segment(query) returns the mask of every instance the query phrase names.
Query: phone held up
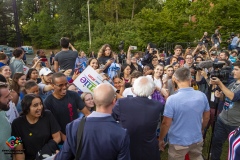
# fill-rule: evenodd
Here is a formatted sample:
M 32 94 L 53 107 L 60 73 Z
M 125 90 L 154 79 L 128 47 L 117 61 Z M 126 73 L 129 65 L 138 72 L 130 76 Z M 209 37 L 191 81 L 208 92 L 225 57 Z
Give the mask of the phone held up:
M 137 46 L 131 46 L 132 51 L 133 50 L 137 50 Z

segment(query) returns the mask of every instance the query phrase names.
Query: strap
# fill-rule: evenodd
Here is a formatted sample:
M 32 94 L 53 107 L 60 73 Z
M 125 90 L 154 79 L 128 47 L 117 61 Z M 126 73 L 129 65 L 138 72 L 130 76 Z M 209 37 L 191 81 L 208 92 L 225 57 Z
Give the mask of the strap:
M 86 119 L 86 117 L 83 117 L 80 122 L 78 127 L 77 136 L 77 146 L 75 160 L 79 160 L 80 156 L 81 156 L 82 148 L 82 140 L 84 127 Z

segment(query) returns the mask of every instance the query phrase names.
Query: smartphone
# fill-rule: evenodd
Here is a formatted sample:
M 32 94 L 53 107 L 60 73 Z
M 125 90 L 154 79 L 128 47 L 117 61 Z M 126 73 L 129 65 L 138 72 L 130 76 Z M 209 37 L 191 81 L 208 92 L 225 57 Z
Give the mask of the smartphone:
M 80 71 L 79 70 L 79 69 L 80 68 L 75 68 L 74 71 L 77 75 Z
M 43 62 L 46 62 L 47 60 L 47 58 L 41 58 L 42 63 Z
M 137 50 L 137 46 L 131 46 L 132 51 L 133 50 Z
M 180 66 L 184 65 L 184 60 L 180 60 L 180 63 L 179 61 Z

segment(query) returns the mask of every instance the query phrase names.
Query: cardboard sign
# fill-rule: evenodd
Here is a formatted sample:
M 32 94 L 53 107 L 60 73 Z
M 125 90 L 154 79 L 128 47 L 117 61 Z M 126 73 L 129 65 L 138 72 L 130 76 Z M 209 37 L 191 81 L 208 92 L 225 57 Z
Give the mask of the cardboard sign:
M 24 65 L 23 68 L 23 73 L 26 75 L 28 73 L 29 69 L 30 68 Z
M 102 75 L 98 74 L 91 66 L 88 66 L 74 81 L 73 83 L 83 92 L 89 92 L 93 93 L 94 88 L 96 88 L 96 86 L 103 83 L 106 83 L 111 84 L 108 81 L 103 79 Z M 113 86 L 112 86 L 115 91 L 116 91 L 116 88 Z

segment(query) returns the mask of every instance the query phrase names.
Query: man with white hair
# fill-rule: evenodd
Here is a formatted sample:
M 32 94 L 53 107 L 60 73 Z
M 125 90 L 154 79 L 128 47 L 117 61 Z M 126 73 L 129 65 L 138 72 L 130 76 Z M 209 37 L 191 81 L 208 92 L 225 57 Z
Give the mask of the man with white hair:
M 159 142 L 160 149 L 164 151 L 164 138 L 168 132 L 169 143 L 168 156 L 168 160 L 183 160 L 186 154 L 189 153 L 190 159 L 197 160 L 203 160 L 202 153 L 203 138 L 202 134 L 209 120 L 210 115 L 210 111 L 209 104 L 207 98 L 205 94 L 190 87 L 191 81 L 191 74 L 189 68 L 183 67 L 176 70 L 173 76 L 173 81 L 177 84 L 179 89 L 177 93 L 172 95 L 168 98 L 166 103 L 164 112 L 164 116 L 160 131 Z
M 132 160 L 146 159 L 153 160 L 159 160 L 160 156 L 157 137 L 156 136 L 156 131 L 158 123 L 160 118 L 160 114 L 163 109 L 163 105 L 157 101 L 149 99 L 148 98 L 153 92 L 155 88 L 154 82 L 150 78 L 142 76 L 135 80 L 133 86 L 133 93 L 138 97 L 127 97 L 119 99 L 114 106 L 112 116 L 118 121 L 119 121 L 123 128 L 127 128 L 130 138 L 130 152 Z

